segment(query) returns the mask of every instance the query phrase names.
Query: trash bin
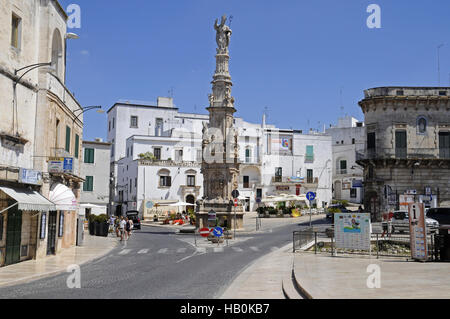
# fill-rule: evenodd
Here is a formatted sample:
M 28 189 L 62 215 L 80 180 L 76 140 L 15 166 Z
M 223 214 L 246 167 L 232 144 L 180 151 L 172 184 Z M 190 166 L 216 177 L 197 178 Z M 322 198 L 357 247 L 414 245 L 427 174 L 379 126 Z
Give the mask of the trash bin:
M 439 229 L 439 235 L 437 235 L 436 248 L 437 252 L 438 252 L 440 257 L 439 260 L 449 262 L 450 260 L 450 225 L 444 225 L 446 226 L 441 226 Z

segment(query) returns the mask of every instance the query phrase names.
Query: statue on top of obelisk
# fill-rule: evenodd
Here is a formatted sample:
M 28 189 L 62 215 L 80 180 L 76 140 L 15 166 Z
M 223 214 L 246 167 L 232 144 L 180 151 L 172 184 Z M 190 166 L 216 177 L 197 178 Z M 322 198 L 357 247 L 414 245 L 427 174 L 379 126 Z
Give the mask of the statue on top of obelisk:
M 218 19 L 215 20 L 215 24 L 214 27 L 216 31 L 216 41 L 218 46 L 217 53 L 221 54 L 221 53 L 225 54 L 228 53 L 228 49 L 232 32 L 232 30 L 226 25 L 225 24 L 227 19 L 225 15 L 223 15 L 221 21 L 220 25 L 218 25 Z

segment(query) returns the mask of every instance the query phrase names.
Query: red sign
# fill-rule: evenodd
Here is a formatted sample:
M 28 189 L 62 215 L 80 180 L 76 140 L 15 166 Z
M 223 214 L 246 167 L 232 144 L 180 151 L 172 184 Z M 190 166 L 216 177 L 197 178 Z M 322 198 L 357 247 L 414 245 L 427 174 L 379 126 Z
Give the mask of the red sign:
M 238 205 L 238 199 L 234 199 L 234 206 L 237 207 Z
M 203 228 L 199 230 L 200 235 L 203 237 L 208 237 L 210 233 L 210 229 L 208 228 Z

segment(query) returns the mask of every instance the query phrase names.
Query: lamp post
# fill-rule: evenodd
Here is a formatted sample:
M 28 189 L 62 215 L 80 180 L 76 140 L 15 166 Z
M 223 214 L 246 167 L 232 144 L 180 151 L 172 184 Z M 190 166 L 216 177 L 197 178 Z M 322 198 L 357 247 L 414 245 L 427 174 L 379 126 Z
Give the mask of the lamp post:
M 87 106 L 89 107 L 82 108 L 73 112 L 75 116 L 75 113 L 81 111 L 81 113 L 80 113 L 73 119 L 73 123 L 77 120 L 78 120 L 80 116 L 88 111 L 92 110 L 93 109 L 98 109 L 97 113 L 99 113 L 101 114 L 105 112 L 102 109 L 101 111 L 102 106 Z
M 14 88 L 15 88 L 20 81 L 25 75 L 31 71 L 40 67 L 47 66 L 52 66 L 52 62 L 49 62 L 45 63 L 38 63 L 29 65 L 21 68 L 14 71 L 14 75 L 18 76 L 18 73 L 24 70 L 28 69 L 27 71 L 22 74 L 19 78 L 15 80 L 13 84 Z

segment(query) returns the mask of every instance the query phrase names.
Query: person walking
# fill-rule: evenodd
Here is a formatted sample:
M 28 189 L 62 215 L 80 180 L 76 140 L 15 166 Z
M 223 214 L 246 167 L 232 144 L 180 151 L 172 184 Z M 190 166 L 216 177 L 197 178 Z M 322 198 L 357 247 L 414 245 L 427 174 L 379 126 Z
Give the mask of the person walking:
M 126 227 L 128 239 L 130 238 L 133 227 L 133 222 L 131 218 L 129 220 L 127 217 L 127 223 Z
M 126 229 L 126 225 L 127 223 L 123 216 L 122 215 L 121 220 L 119 224 L 119 228 L 121 239 L 120 241 L 123 241 L 124 240 L 124 236 L 126 236 L 126 232 L 125 234 Z

